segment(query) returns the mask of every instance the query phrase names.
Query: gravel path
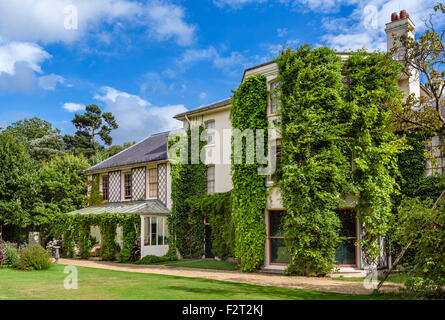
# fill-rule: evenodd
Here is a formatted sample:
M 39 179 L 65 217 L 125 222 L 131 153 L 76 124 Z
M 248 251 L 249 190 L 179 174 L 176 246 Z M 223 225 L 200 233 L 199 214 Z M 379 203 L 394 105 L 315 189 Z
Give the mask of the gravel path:
M 145 265 L 123 264 L 110 262 L 86 260 L 66 259 L 60 259 L 58 264 L 120 271 L 153 274 L 176 276 L 191 278 L 198 278 L 257 285 L 279 287 L 326 292 L 332 292 L 350 294 L 371 294 L 372 290 L 365 289 L 362 281 L 354 281 L 334 280 L 329 278 L 290 277 L 277 274 L 255 273 L 250 274 L 237 271 L 228 271 L 201 269 L 188 268 L 158 265 Z M 381 290 L 386 291 L 395 291 L 403 285 L 392 283 L 386 283 Z

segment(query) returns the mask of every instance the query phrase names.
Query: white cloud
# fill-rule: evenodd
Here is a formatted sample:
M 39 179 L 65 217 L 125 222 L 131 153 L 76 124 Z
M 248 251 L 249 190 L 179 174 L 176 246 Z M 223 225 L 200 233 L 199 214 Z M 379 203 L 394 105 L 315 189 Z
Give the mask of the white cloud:
M 205 100 L 207 97 L 207 93 L 203 92 L 201 92 L 199 96 L 201 100 Z
M 17 62 L 24 62 L 35 72 L 42 73 L 41 65 L 44 60 L 51 58 L 51 55 L 44 50 L 39 46 L 35 44 L 26 42 L 11 42 L 7 43 L 4 41 L 0 41 L 0 74 L 5 73 L 11 75 L 15 75 L 15 66 Z
M 423 1 L 411 0 L 404 0 L 403 4 L 396 0 L 385 1 L 379 0 L 366 1 L 360 0 L 350 16 L 346 18 L 325 18 L 323 21 L 323 27 L 329 32 L 321 38 L 329 46 L 339 50 L 356 50 L 364 47 L 370 50 L 386 50 L 386 40 L 385 27 L 386 23 L 390 22 L 391 12 L 400 12 L 400 9 L 405 9 L 410 15 L 410 17 L 416 25 L 417 31 L 424 31 L 424 21 L 431 12 L 436 0 L 427 0 Z
M 46 60 L 51 58 L 51 55 L 44 50 L 39 46 L 35 44 L 26 42 L 7 42 L 0 39 L 0 90 L 11 92 L 29 92 L 33 90 L 37 81 L 35 73 L 42 73 L 41 64 Z
M 228 6 L 234 8 L 239 8 L 246 4 L 255 3 L 263 3 L 269 1 L 267 0 L 215 0 L 213 1 L 216 6 L 221 7 Z
M 50 74 L 45 76 L 39 77 L 38 82 L 39 85 L 42 89 L 52 91 L 56 89 L 57 84 L 64 84 L 66 80 L 62 76 L 54 74 Z
M 106 104 L 106 110 L 113 113 L 120 128 L 113 132 L 114 143 L 121 143 L 132 140 L 140 140 L 152 134 L 179 128 L 182 125 L 172 117 L 179 113 L 185 112 L 187 109 L 182 105 L 154 106 L 149 102 L 136 95 L 131 94 L 109 87 L 103 87 L 98 94 L 94 98 Z
M 180 45 L 188 45 L 193 42 L 196 28 L 185 21 L 185 14 L 183 8 L 177 5 L 170 4 L 162 0 L 152 0 L 144 3 L 127 0 L 6 0 L 0 0 L 0 34 L 9 39 L 37 42 L 45 44 L 59 42 L 69 43 L 84 38 L 86 34 L 94 32 L 103 24 L 113 25 L 119 23 L 140 26 L 146 28 L 148 33 L 152 35 L 158 40 L 166 40 L 172 38 Z M 64 8 L 69 5 L 73 5 L 78 10 L 78 30 L 65 29 L 65 21 L 69 15 L 64 13 Z M 103 40 L 108 41 L 107 35 L 103 35 Z
M 245 65 L 248 61 L 241 53 L 237 52 L 232 52 L 228 55 L 225 56 L 220 54 L 220 53 L 214 46 L 209 46 L 208 48 L 200 49 L 189 49 L 185 51 L 181 58 L 176 61 L 179 68 L 186 69 L 195 63 L 205 61 L 211 62 L 213 67 L 217 68 L 230 73 L 237 67 L 241 65 Z
M 85 109 L 85 105 L 74 103 L 64 103 L 63 108 L 68 111 L 71 112 L 75 112 L 80 111 Z

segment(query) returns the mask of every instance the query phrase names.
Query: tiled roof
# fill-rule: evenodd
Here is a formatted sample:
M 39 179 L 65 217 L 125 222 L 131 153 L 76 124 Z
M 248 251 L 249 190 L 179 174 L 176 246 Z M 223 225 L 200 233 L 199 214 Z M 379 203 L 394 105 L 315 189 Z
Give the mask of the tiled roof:
M 103 205 L 97 206 L 93 206 L 82 209 L 68 213 L 71 215 L 79 214 L 82 215 L 96 215 L 104 213 L 129 214 L 140 214 L 169 215 L 171 211 L 165 207 L 162 203 L 157 200 L 148 200 L 146 201 L 123 202 L 119 203 L 110 203 Z
M 85 173 L 102 170 L 115 168 L 123 166 L 166 160 L 168 159 L 168 154 L 167 150 L 168 146 L 168 136 L 169 132 L 163 133 L 153 135 L 123 151 L 84 171 Z
M 229 98 L 215 103 L 197 108 L 183 113 L 179 114 L 174 117 L 176 119 L 184 117 L 186 115 L 188 115 L 201 112 L 206 111 L 230 104 L 231 102 L 231 98 Z

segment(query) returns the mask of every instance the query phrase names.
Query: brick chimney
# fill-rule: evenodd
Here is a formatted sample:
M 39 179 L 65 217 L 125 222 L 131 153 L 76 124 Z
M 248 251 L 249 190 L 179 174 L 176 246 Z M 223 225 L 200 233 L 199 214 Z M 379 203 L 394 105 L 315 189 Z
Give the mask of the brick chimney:
M 396 13 L 392 13 L 391 18 L 391 22 L 387 23 L 385 31 L 387 36 L 387 50 L 390 51 L 394 46 L 394 34 L 400 36 L 406 34 L 410 37 L 414 39 L 415 35 L 415 25 L 410 18 L 406 10 L 401 10 L 400 15 Z M 402 75 L 400 82 L 401 89 L 408 95 L 413 94 L 413 92 L 418 99 L 420 96 L 420 81 L 418 72 L 416 70 L 412 70 L 410 75 Z M 397 60 L 403 60 L 403 48 L 399 48 L 399 50 L 393 54 L 393 58 Z M 407 31 L 407 27 L 413 27 L 413 31 Z M 399 46 L 401 44 L 396 44 Z

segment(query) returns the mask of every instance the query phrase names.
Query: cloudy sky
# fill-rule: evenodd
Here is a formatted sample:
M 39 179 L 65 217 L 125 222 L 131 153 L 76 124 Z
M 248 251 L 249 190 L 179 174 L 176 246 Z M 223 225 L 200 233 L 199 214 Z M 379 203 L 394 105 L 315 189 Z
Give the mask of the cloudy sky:
M 20 119 L 36 116 L 51 122 L 65 134 L 74 132 L 71 122 L 75 112 L 82 112 L 85 105 L 96 104 L 115 115 L 120 127 L 113 135 L 115 143 L 139 140 L 151 134 L 176 128 L 181 125 L 171 117 L 178 113 L 227 98 L 239 83 L 244 69 L 270 60 L 277 55 L 284 44 L 293 47 L 306 43 L 329 46 L 342 51 L 365 47 L 369 50 L 385 50 L 386 42 L 384 28 L 392 12 L 406 9 L 421 33 L 426 18 L 436 1 L 402 0 L 379 1 L 343 0 L 147 0 L 0 0 L 0 128 Z M 443 27 L 445 21 L 441 20 L 437 21 Z

